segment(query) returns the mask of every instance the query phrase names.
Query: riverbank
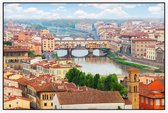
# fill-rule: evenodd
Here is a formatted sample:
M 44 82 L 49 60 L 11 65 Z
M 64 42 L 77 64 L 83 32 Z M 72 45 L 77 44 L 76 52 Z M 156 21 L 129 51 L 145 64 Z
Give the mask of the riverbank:
M 158 68 L 156 68 L 145 65 L 137 63 L 130 62 L 125 59 L 118 56 L 117 53 L 109 51 L 107 54 L 107 58 L 108 57 L 114 61 L 121 64 L 133 67 L 143 70 L 147 70 L 157 72 L 155 73 L 159 72 L 161 72 L 163 71 Z

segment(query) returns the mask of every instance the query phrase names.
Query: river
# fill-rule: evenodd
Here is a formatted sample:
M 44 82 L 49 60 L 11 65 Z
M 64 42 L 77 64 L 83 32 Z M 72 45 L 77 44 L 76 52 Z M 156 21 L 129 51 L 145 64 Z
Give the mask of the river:
M 127 66 L 126 66 L 119 64 L 118 64 L 111 60 L 107 57 L 97 57 L 100 55 L 100 51 L 98 50 L 93 51 L 93 53 L 94 55 L 89 57 L 85 55 L 88 53 L 87 50 L 75 50 L 73 51 L 72 52 L 73 56 L 77 56 L 76 57 L 72 57 L 75 62 L 76 63 L 82 66 L 82 69 L 81 70 L 86 73 L 90 73 L 94 74 L 99 73 L 101 75 L 105 75 L 105 76 L 109 74 L 114 74 L 112 73 L 118 74 L 127 75 Z M 67 51 L 65 50 L 56 50 L 55 53 L 56 51 L 59 57 L 64 57 L 67 53 Z

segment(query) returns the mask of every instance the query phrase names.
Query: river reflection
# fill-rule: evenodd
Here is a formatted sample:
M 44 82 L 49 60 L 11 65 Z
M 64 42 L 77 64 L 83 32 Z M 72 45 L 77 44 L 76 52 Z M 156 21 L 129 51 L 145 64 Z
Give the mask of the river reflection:
M 98 73 L 102 75 L 106 75 L 116 73 L 114 74 L 118 74 L 127 75 L 127 71 L 125 70 L 127 70 L 126 66 L 121 65 L 114 62 L 107 57 L 87 57 L 83 58 L 74 58 L 74 61 L 78 64 L 82 66 L 82 69 L 80 69 L 86 73 L 90 73 L 94 74 Z

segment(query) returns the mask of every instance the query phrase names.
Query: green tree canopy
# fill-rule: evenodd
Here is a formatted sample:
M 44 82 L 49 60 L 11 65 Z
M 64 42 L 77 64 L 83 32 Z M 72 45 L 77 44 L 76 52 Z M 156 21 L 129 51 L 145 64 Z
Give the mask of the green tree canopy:
M 12 42 L 8 41 L 4 41 L 4 45 L 11 46 L 12 44 Z
M 128 92 L 126 87 L 118 82 L 118 79 L 116 74 L 111 74 L 105 77 L 103 76 L 98 75 L 100 74 L 92 75 L 91 73 L 85 74 L 85 73 L 81 71 L 76 68 L 73 68 L 71 69 L 67 72 L 65 76 L 68 80 L 70 82 L 72 82 L 79 86 L 84 86 L 86 85 L 88 87 L 101 90 L 110 91 L 119 91 L 120 93 L 123 97 L 127 97 L 127 94 Z
M 51 56 L 55 59 L 58 59 L 59 58 L 57 53 L 55 53 Z
M 100 75 L 98 74 L 97 73 L 94 77 L 94 83 L 92 84 L 94 84 L 93 88 L 97 89 L 98 80 L 100 79 Z
M 28 57 L 35 57 L 36 56 L 34 52 L 33 51 L 29 51 L 28 53 Z

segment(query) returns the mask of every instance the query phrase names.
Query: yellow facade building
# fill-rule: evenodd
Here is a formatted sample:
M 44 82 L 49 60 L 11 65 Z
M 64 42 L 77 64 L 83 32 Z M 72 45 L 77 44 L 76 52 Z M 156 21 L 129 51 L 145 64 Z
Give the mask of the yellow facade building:
M 54 36 L 50 35 L 46 35 L 42 37 L 42 48 L 43 52 L 46 51 L 54 51 L 55 49 L 55 41 Z
M 151 45 L 153 46 L 148 46 L 146 49 L 146 59 L 151 60 L 156 60 L 156 52 L 155 45 Z
M 11 97 L 4 100 L 4 109 L 30 109 L 30 104 L 31 100 L 30 99 L 19 96 L 13 96 L 15 97 Z

